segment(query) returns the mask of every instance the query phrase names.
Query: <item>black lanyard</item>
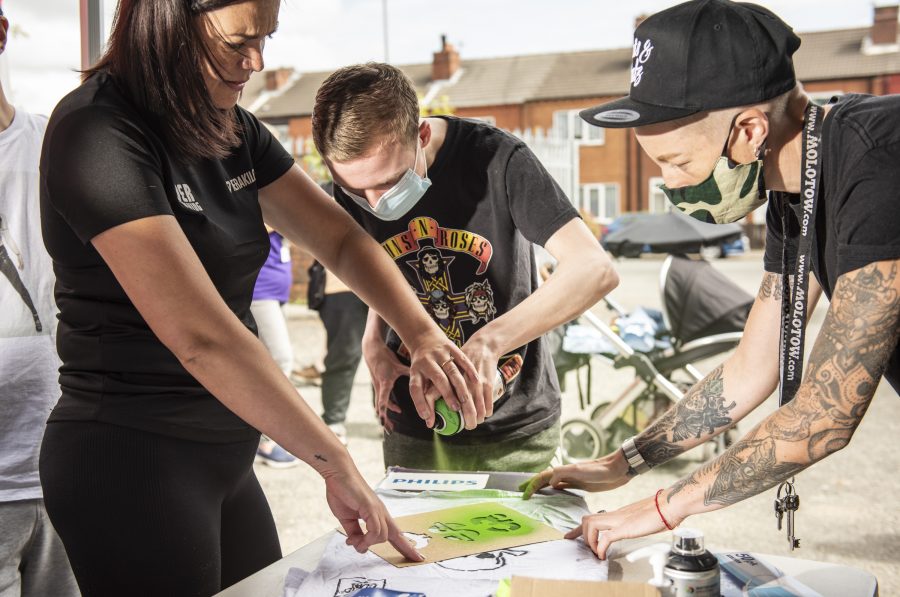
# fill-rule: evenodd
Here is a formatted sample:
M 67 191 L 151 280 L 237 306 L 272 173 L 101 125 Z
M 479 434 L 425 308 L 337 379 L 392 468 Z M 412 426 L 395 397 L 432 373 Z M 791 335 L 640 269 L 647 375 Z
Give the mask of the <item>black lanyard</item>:
M 802 380 L 807 308 L 808 283 L 814 244 L 814 235 L 821 177 L 821 149 L 823 108 L 811 102 L 806 110 L 802 135 L 802 179 L 800 195 L 801 210 L 799 217 L 800 228 L 795 262 L 791 264 L 788 257 L 788 244 L 792 242 L 788 233 L 788 213 L 790 209 L 787 198 L 782 206 L 782 231 L 784 240 L 782 251 L 782 319 L 780 365 L 781 373 L 780 398 L 779 404 L 784 405 L 794 398 Z M 789 273 L 794 273 L 794 283 L 790 284 Z

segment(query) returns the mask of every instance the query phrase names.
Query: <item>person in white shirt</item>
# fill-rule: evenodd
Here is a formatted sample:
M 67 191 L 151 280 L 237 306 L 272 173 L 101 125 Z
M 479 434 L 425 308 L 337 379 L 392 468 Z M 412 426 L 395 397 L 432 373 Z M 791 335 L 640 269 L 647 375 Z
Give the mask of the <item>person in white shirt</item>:
M 0 597 L 53 596 L 65 597 L 79 594 L 64 548 L 46 514 L 38 473 L 38 454 L 47 416 L 59 397 L 58 374 L 59 361 L 55 350 L 56 308 L 53 296 L 54 278 L 51 261 L 43 245 L 40 227 L 38 166 L 46 119 L 15 108 L 8 101 L 0 83 L 0 275 L 0 406 Z M 9 22 L 0 8 L 0 60 L 6 48 Z

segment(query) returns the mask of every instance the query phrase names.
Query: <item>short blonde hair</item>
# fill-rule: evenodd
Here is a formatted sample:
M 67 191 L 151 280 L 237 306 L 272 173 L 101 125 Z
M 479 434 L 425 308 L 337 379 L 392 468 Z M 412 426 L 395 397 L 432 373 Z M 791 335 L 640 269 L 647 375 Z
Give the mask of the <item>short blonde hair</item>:
M 368 63 L 341 68 L 330 75 L 318 90 L 312 116 L 312 132 L 314 142 L 319 152 L 324 158 L 336 161 L 348 161 L 362 156 L 368 151 L 375 138 L 386 135 L 388 140 L 413 144 L 419 128 L 419 109 L 418 98 L 412 83 L 404 73 L 391 65 L 380 63 Z

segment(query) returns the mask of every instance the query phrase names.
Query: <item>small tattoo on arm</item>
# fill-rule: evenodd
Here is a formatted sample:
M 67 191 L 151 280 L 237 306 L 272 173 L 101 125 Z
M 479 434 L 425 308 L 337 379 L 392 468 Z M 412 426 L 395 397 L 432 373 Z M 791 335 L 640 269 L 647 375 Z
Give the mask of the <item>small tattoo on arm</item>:
M 327 459 L 323 456 L 320 454 L 315 454 L 315 458 L 323 462 L 327 462 Z
M 781 302 L 783 294 L 782 285 L 782 279 L 780 275 L 768 272 L 764 274 L 757 297 L 760 299 L 766 299 L 773 298 L 776 302 Z

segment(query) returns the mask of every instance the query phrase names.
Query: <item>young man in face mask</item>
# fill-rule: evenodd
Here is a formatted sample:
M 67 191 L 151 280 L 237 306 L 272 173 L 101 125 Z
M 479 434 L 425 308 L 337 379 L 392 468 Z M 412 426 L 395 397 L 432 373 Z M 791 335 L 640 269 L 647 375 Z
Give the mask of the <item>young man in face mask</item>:
M 883 374 L 896 391 L 900 388 L 900 199 L 900 96 L 874 97 L 851 94 L 825 106 L 815 106 L 796 81 L 791 58 L 801 41 L 778 17 L 762 7 L 725 0 L 695 0 L 648 17 L 636 30 L 630 96 L 581 113 L 588 122 L 602 127 L 634 127 L 640 145 L 662 169 L 666 193 L 676 207 L 704 221 L 722 223 L 738 220 L 769 198 L 764 276 L 741 343 L 734 355 L 695 386 L 682 401 L 641 434 L 625 442 L 620 450 L 589 464 L 546 471 L 532 479 L 531 490 L 547 485 L 610 490 L 728 429 L 765 400 L 781 384 L 781 407 L 720 457 L 656 495 L 616 511 L 589 516 L 570 536 L 582 535 L 601 558 L 613 541 L 658 532 L 677 525 L 690 515 L 722 508 L 775 486 L 846 445 L 863 416 Z M 806 313 L 814 307 L 823 289 L 831 302 L 822 329 L 811 349 L 805 378 L 801 378 Z
M 462 406 L 465 431 L 442 440 L 443 456 L 435 458 L 434 436 L 436 391 L 430 388 L 424 401 L 413 402 L 407 385 L 403 348 L 378 315 L 371 310 L 362 348 L 376 390 L 376 409 L 385 429 L 384 449 L 385 465 L 445 469 L 537 471 L 549 464 L 559 445 L 560 394 L 550 355 L 540 338 L 543 333 L 583 313 L 618 283 L 609 259 L 556 183 L 519 139 L 486 124 L 450 117 L 419 118 L 418 100 L 412 84 L 402 72 L 390 65 L 375 63 L 344 68 L 331 75 L 319 89 L 313 113 L 313 137 L 335 180 L 335 198 L 389 253 L 436 322 L 473 362 L 479 374 L 473 403 Z M 556 273 L 538 290 L 532 243 L 544 246 L 559 262 Z M 494 403 L 493 396 L 502 391 L 504 396 Z

